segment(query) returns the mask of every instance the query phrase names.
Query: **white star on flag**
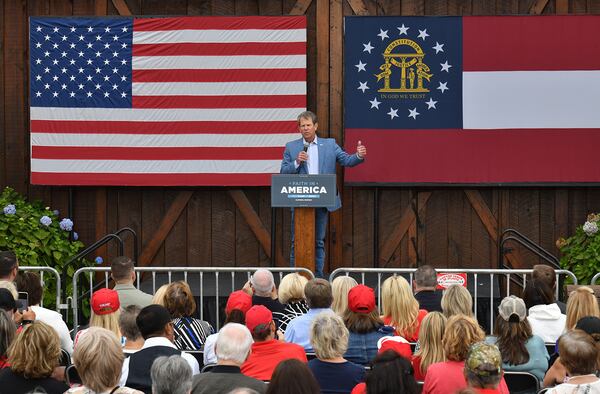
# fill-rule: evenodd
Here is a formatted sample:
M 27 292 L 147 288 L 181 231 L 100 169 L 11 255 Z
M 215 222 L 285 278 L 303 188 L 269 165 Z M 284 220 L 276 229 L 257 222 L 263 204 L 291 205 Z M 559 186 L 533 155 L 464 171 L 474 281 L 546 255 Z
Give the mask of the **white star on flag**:
M 367 82 L 359 82 L 360 86 L 356 89 L 361 90 L 362 90 L 363 94 L 366 90 L 371 89 L 367 86 Z
M 364 47 L 363 52 L 368 52 L 370 55 L 373 48 L 374 50 L 374 48 L 375 47 L 371 46 L 371 42 L 366 43 L 368 44 L 363 44 Z
M 391 121 L 394 117 L 398 117 L 397 112 L 399 110 L 395 109 L 394 109 L 390 107 L 390 112 L 386 113 L 389 115 L 390 115 Z
M 427 29 L 423 29 L 425 30 L 419 30 L 419 34 L 418 37 L 423 39 L 424 42 L 426 38 L 427 37 L 430 35 L 427 33 Z
M 453 66 L 447 63 L 449 62 L 447 61 L 444 63 L 439 64 L 441 65 L 441 71 L 445 71 L 449 73 L 449 69 Z
M 431 98 L 425 103 L 428 105 L 428 109 L 434 108 L 435 110 L 436 108 L 437 101 L 435 101 Z
M 416 120 L 416 117 L 421 114 L 419 114 L 416 109 L 416 107 L 411 110 L 412 109 L 409 109 L 409 113 L 408 117 L 411 117 Z
M 359 59 L 359 63 L 354 66 L 357 67 L 359 73 L 361 71 L 366 71 L 365 66 L 368 64 L 366 63 L 362 63 L 361 59 L 360 61 Z
M 379 104 L 381 104 L 382 103 L 378 101 L 377 98 L 375 98 L 371 101 L 369 101 L 371 105 L 371 109 L 374 108 L 379 109 Z
M 444 52 L 443 48 L 444 44 L 441 44 L 436 41 L 436 45 L 433 47 L 431 48 L 434 49 L 436 52 L 437 55 L 440 52 Z
M 407 35 L 407 30 L 408 32 L 409 27 L 406 27 L 403 23 L 402 26 L 397 28 L 399 31 L 399 35 Z
M 437 88 L 439 91 L 440 89 L 443 94 L 445 90 L 449 90 L 449 88 L 447 86 L 447 82 L 441 83 L 443 82 L 439 82 L 439 86 Z
M 382 41 L 386 38 L 389 38 L 388 33 L 387 35 L 388 31 L 388 30 L 383 31 L 385 30 L 380 29 L 380 33 L 376 36 L 378 36 L 380 37 Z

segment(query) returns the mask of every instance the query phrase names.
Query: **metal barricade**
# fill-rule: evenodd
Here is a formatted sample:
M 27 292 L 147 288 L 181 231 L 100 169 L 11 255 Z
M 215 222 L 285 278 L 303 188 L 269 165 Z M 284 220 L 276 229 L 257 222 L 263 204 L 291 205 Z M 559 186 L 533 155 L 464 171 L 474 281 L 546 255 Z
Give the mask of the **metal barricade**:
M 27 271 L 39 273 L 42 286 L 42 290 L 46 288 L 44 279 L 45 273 L 49 273 L 53 276 L 56 283 L 56 304 L 55 309 L 60 313 L 61 309 L 67 309 L 67 306 L 61 304 L 61 290 L 62 292 L 61 283 L 61 279 L 60 275 L 57 270 L 51 267 L 43 266 L 19 266 L 19 271 Z M 40 306 L 44 307 L 43 302 L 43 296 L 42 298 Z
M 595 274 L 591 280 L 590 284 L 592 285 L 596 285 L 598 280 L 600 279 L 600 272 L 596 274 Z
M 478 303 L 480 296 L 480 292 L 479 287 L 490 287 L 485 290 L 489 297 L 489 310 L 484 312 L 489 314 L 489 320 L 480 323 L 487 327 L 492 334 L 496 312 L 495 305 L 503 298 L 499 284 L 496 287 L 496 280 L 501 277 L 505 277 L 505 289 L 504 296 L 511 295 L 511 275 L 516 274 L 523 275 L 523 279 L 522 289 L 525 288 L 527 279 L 526 274 L 531 274 L 534 269 L 472 269 L 450 268 L 440 268 L 435 271 L 446 273 L 467 273 L 467 287 L 470 291 L 473 298 L 474 313 L 477 315 L 479 311 L 484 310 L 484 308 L 478 308 Z M 406 276 L 412 287 L 413 275 L 417 268 L 389 268 L 385 269 L 375 268 L 340 268 L 333 271 L 329 277 L 330 283 L 339 275 L 354 276 L 357 282 L 371 286 L 376 290 L 377 296 L 378 307 L 381 311 L 381 286 L 384 279 L 395 274 Z M 577 278 L 573 273 L 567 270 L 555 270 L 556 276 L 556 282 L 559 283 L 560 276 L 565 276 L 570 277 L 574 284 L 577 284 Z M 559 290 L 557 285 L 555 296 L 558 298 Z
M 205 320 L 205 311 L 204 304 L 205 298 L 215 296 L 213 326 L 218 330 L 220 326 L 220 315 L 219 298 L 228 296 L 231 292 L 241 289 L 244 283 L 250 280 L 252 273 L 263 267 L 136 267 L 135 271 L 137 275 L 136 287 L 148 293 L 154 294 L 160 285 L 167 284 L 177 280 L 184 280 L 191 286 L 194 294 L 199 294 L 199 301 L 198 306 L 200 319 Z M 73 307 L 75 335 L 79 327 L 79 305 L 83 297 L 90 297 L 94 291 L 101 287 L 108 287 L 110 282 L 110 267 L 84 267 L 77 270 L 73 276 Z M 310 278 L 314 278 L 314 274 L 310 270 L 303 268 L 295 268 L 267 267 L 274 275 L 276 285 L 280 282 L 284 274 L 297 272 L 305 274 Z M 87 275 L 88 285 L 85 292 L 81 294 L 82 289 L 80 285 L 82 275 Z M 98 273 L 104 273 L 104 278 L 99 282 L 94 279 Z M 151 279 L 141 277 L 147 273 L 151 275 Z M 224 285 L 226 289 L 221 295 Z

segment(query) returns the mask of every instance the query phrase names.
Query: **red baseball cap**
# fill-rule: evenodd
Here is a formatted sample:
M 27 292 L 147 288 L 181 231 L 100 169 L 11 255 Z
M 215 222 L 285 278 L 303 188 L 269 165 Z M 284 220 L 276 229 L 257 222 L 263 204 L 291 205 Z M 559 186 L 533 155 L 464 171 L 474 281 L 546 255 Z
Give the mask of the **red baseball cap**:
M 225 310 L 226 314 L 229 314 L 232 310 L 236 309 L 241 310 L 245 315 L 252 306 L 252 297 L 247 293 L 241 290 L 231 293 L 228 299 Z
M 366 314 L 372 312 L 375 308 L 375 299 L 374 290 L 367 286 L 361 284 L 354 287 L 349 291 L 348 296 L 348 308 L 352 311 L 356 313 L 362 313 Z
M 246 325 L 250 332 L 252 333 L 256 327 L 262 324 L 267 325 L 273 321 L 272 312 L 263 305 L 253 305 L 247 312 L 245 317 Z
M 400 336 L 389 336 L 380 338 L 377 344 L 379 350 L 378 353 L 382 353 L 388 350 L 393 350 L 401 356 L 410 360 L 412 355 L 410 344 L 406 339 Z
M 120 304 L 119 297 L 117 292 L 111 289 L 104 288 L 97 291 L 92 294 L 91 305 L 93 312 L 97 315 L 104 315 L 116 312 L 120 308 Z

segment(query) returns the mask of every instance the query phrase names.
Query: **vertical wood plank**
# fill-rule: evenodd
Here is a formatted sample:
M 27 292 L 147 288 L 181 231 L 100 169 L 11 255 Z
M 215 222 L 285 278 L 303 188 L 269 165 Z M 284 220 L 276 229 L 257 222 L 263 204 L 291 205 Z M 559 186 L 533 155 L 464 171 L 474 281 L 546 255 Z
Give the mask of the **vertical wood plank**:
M 545 249 L 555 254 L 555 243 L 556 239 L 554 235 L 555 209 L 555 189 L 541 189 L 539 192 L 539 203 L 540 207 L 539 212 L 539 244 Z M 542 259 L 539 263 L 543 263 Z
M 258 0 L 258 13 L 261 15 L 266 15 L 279 16 L 284 14 L 283 2 L 280 0 Z
M 471 242 L 471 237 L 473 231 L 471 217 L 472 209 L 462 190 L 453 190 L 449 192 L 448 199 L 448 266 L 474 267 L 473 254 L 473 248 Z
M 141 200 L 141 188 L 133 187 L 126 188 L 120 189 L 118 195 L 118 211 L 119 215 L 118 220 L 118 228 L 129 226 L 138 234 L 140 234 L 142 220 L 141 211 L 142 213 Z M 133 249 L 130 243 L 125 243 L 125 247 L 124 254 L 127 256 L 133 256 Z
M 187 255 L 188 266 L 208 267 L 212 266 L 211 257 L 212 238 L 213 234 L 212 229 L 212 216 L 211 197 L 212 191 L 204 189 L 196 191 L 188 203 L 187 210 L 187 232 L 188 242 Z
M 215 190 L 212 194 L 212 224 L 213 232 L 211 249 L 213 266 L 226 266 L 230 267 L 235 266 L 236 257 L 235 254 L 236 237 L 235 230 L 235 205 L 224 190 Z
M 212 15 L 212 4 L 211 0 L 188 0 L 187 9 L 187 15 L 193 16 L 196 15 Z
M 138 234 L 140 236 L 142 251 L 149 244 L 156 231 L 158 230 L 162 219 L 166 211 L 164 202 L 165 198 L 165 193 L 163 189 L 145 188 L 141 193 L 141 225 Z M 151 261 L 149 265 L 159 267 L 164 265 L 169 261 L 165 257 L 165 248 L 163 243 Z
M 186 206 L 175 222 L 164 241 L 165 262 L 170 266 L 189 266 L 187 259 L 187 217 Z M 165 191 L 164 206 L 166 211 L 183 191 L 185 190 L 177 189 Z
M 373 258 L 373 251 L 374 245 L 372 236 L 374 219 L 372 207 L 374 202 L 374 193 L 372 189 L 356 187 L 353 192 L 354 194 L 353 207 L 352 205 L 354 219 L 353 220 L 353 229 L 354 249 L 352 266 L 357 267 L 372 267 L 374 263 Z
M 105 15 L 107 14 L 108 0 L 95 0 L 95 11 L 94 15 L 99 15 L 97 16 Z
M 251 266 L 255 265 L 258 258 L 259 252 L 262 248 L 255 235 L 244 216 L 236 205 L 235 212 L 235 232 L 236 236 L 235 243 L 236 266 Z M 254 210 L 255 212 L 257 210 L 259 195 L 258 190 L 243 189 L 243 192 Z
M 426 259 L 427 263 L 437 267 L 448 267 L 448 219 L 447 215 L 448 209 L 447 203 L 448 191 L 444 190 L 436 190 L 428 201 L 426 215 L 420 219 L 424 224 L 423 232 L 419 234 L 419 238 L 425 236 Z

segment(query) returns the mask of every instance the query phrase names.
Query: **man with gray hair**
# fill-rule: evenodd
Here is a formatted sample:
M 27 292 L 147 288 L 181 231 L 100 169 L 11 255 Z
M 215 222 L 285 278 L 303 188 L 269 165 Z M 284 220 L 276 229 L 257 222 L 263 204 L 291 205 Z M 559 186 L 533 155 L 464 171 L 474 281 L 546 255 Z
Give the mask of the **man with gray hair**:
M 152 394 L 190 394 L 192 386 L 192 372 L 190 367 L 186 361 L 180 356 L 174 355 L 169 357 L 161 356 L 154 361 L 151 368 L 152 390 Z
M 252 292 L 252 305 L 263 305 L 272 312 L 275 323 L 279 327 L 281 319 L 285 316 L 285 308 L 279 301 L 273 275 L 269 270 L 260 268 L 254 273 L 250 279 L 249 285 Z
M 437 272 L 431 265 L 423 265 L 418 267 L 414 274 L 414 279 L 412 282 L 415 297 L 419 303 L 419 308 L 427 310 L 429 312 L 437 311 L 442 312 L 441 301 L 442 295 L 442 291 L 436 291 L 437 283 Z
M 235 389 L 240 387 L 253 389 L 260 393 L 265 393 L 267 388 L 266 384 L 259 380 L 243 375 L 240 368 L 249 356 L 253 340 L 249 330 L 243 325 L 236 323 L 228 323 L 219 331 L 219 335 L 215 346 L 215 350 L 217 358 L 217 365 L 212 368 L 209 372 L 199 374 L 194 377 L 192 387 L 192 394 L 226 394 Z

